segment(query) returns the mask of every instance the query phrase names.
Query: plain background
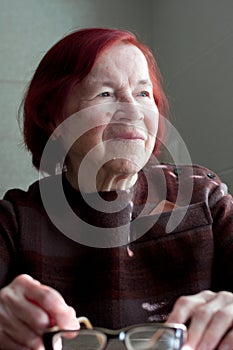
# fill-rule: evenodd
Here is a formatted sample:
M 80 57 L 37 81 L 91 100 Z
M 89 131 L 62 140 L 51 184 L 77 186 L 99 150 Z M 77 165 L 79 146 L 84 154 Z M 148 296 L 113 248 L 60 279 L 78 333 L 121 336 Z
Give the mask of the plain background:
M 232 135 L 233 125 L 233 0 L 119 0 L 0 0 L 0 122 L 0 197 L 9 189 L 17 187 L 27 189 L 28 185 L 38 178 L 38 174 L 31 164 L 31 158 L 22 145 L 22 138 L 17 122 L 17 111 L 27 85 L 41 58 L 52 45 L 65 35 L 78 28 L 100 26 L 128 29 L 137 34 L 140 39 L 150 46 L 155 55 L 164 79 L 164 86 L 170 101 L 172 122 L 182 136 L 188 149 L 193 163 L 201 164 L 217 172 L 233 194 L 233 159 L 232 155 L 233 143 Z M 179 143 L 174 140 L 173 148 L 179 161 L 184 162 Z

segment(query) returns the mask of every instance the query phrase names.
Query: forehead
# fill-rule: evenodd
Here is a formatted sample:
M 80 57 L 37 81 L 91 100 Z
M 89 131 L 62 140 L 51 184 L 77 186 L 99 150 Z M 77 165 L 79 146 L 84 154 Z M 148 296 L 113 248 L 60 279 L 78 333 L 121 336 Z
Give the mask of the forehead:
M 100 54 L 90 72 L 87 77 L 90 78 L 94 78 L 95 76 L 108 75 L 112 75 L 115 73 L 121 73 L 130 75 L 135 76 L 140 75 L 138 76 L 144 75 L 144 78 L 147 78 L 149 74 L 147 61 L 144 55 L 140 49 L 133 45 L 128 43 L 122 43 L 122 42 L 113 45 Z

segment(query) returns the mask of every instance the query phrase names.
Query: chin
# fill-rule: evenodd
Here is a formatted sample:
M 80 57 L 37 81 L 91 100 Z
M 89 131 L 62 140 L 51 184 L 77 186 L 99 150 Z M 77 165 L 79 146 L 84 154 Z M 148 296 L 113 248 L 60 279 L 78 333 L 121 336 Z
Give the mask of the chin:
M 143 168 L 148 161 L 150 157 L 152 152 L 151 147 L 146 148 L 143 140 L 143 147 L 141 144 L 129 142 L 125 140 L 118 142 L 116 147 L 116 144 L 109 144 L 113 147 L 109 148 L 107 154 L 112 154 L 112 159 L 109 163 L 112 170 L 116 170 L 124 172 L 125 174 L 129 174 L 133 173 L 138 172 Z
M 111 168 L 112 172 L 117 173 L 123 175 L 132 175 L 139 172 L 143 167 L 145 164 L 145 162 L 137 161 L 125 159 L 115 159 L 111 161 L 109 165 Z

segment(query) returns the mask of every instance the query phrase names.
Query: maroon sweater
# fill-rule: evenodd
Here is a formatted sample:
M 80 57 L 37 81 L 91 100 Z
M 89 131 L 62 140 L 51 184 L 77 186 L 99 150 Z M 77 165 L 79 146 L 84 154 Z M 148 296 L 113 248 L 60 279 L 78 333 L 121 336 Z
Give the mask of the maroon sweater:
M 233 205 L 232 196 L 224 194 L 224 187 L 217 176 L 206 169 L 198 166 L 181 166 L 166 165 L 147 167 L 131 190 L 134 205 L 131 216 L 131 206 L 127 204 L 117 212 L 107 213 L 90 208 L 80 194 L 63 178 L 64 192 L 71 208 L 82 220 L 98 227 L 112 228 L 127 224 L 131 218 L 131 233 L 136 238 L 128 245 L 109 248 L 99 248 L 83 245 L 69 238 L 57 229 L 48 217 L 42 203 L 38 181 L 31 185 L 27 192 L 16 189 L 8 191 L 0 204 L 0 287 L 7 285 L 17 274 L 26 273 L 43 283 L 51 286 L 59 291 L 68 303 L 76 309 L 78 315 L 87 316 L 95 326 L 104 326 L 110 328 L 116 328 L 135 323 L 164 321 L 177 298 L 182 295 L 193 294 L 205 289 L 233 291 Z M 56 194 L 58 176 L 52 176 L 42 180 L 45 187 L 52 195 L 51 207 L 64 223 L 67 218 L 63 216 L 63 209 Z M 152 209 L 164 199 L 176 204 L 176 209 L 158 214 L 150 215 Z M 99 193 L 110 207 L 116 198 L 116 192 Z M 177 224 L 173 226 L 171 232 L 167 230 L 167 224 L 172 213 Z M 84 235 L 89 234 L 78 224 L 76 230 Z M 193 186 L 192 197 L 188 195 L 190 180 Z M 140 230 L 148 224 L 148 231 L 141 236 Z M 120 191 L 117 198 L 126 198 L 124 191 Z M 180 214 L 184 216 L 180 223 Z M 134 254 L 130 257 L 129 250 Z

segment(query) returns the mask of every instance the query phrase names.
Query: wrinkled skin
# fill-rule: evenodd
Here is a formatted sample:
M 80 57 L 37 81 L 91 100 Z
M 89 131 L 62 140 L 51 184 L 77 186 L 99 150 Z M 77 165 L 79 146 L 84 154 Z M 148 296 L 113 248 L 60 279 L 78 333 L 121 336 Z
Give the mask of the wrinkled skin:
M 47 286 L 41 284 L 27 275 L 21 275 L 14 279 L 12 283 L 0 290 L 0 348 L 10 350 L 20 350 L 27 349 L 40 350 L 44 349 L 42 342 L 41 335 L 45 329 L 56 324 L 61 328 L 78 329 L 79 326 L 74 309 L 66 304 L 61 295 L 55 290 Z
M 185 323 L 190 320 L 187 339 L 185 344 L 183 350 L 193 349 L 204 350 L 218 349 L 219 350 L 228 350 L 233 349 L 233 331 L 232 327 L 233 315 L 233 294 L 229 292 L 224 291 L 217 293 L 207 290 L 194 295 L 180 297 L 176 302 L 167 322 L 172 322 Z

